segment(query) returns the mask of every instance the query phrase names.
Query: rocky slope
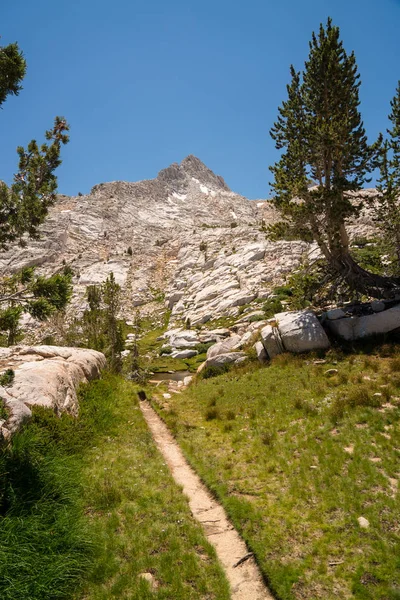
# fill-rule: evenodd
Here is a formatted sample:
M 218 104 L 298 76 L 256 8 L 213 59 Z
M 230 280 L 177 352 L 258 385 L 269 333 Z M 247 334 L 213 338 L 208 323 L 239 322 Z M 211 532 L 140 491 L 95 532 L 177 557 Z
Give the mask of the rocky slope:
M 86 285 L 102 282 L 112 271 L 124 290 L 123 318 L 132 319 L 136 306 L 142 306 L 144 311 L 151 310 L 152 303 L 166 294 L 166 303 L 172 311 L 171 325 L 189 320 L 194 325 L 207 322 L 221 316 L 238 314 L 240 306 L 268 297 L 273 286 L 284 281 L 285 275 L 293 270 L 306 255 L 317 252 L 316 247 L 300 242 L 268 242 L 260 225 L 275 222 L 277 216 L 269 201 L 251 201 L 231 191 L 221 177 L 216 175 L 194 156 L 189 156 L 179 164 L 173 164 L 160 172 L 155 179 L 134 183 L 120 182 L 102 183 L 93 187 L 90 194 L 73 197 L 61 196 L 42 229 L 42 239 L 31 242 L 24 248 L 13 248 L 0 256 L 0 272 L 10 272 L 29 265 L 38 265 L 41 271 L 49 273 L 65 264 L 71 264 L 75 273 L 72 312 L 79 313 L 85 306 Z M 353 228 L 359 234 L 368 234 L 371 228 L 366 214 Z

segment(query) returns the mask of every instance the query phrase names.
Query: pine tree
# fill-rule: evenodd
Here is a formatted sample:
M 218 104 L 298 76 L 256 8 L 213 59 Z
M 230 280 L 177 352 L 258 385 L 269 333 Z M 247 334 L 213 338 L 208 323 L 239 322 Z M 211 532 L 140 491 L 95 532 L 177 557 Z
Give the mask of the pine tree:
M 26 72 L 26 62 L 22 53 L 19 48 L 17 42 L 4 47 L 0 47 L 0 108 L 9 95 L 18 95 L 22 88 L 21 84 Z
M 275 196 L 274 202 L 284 218 L 284 223 L 274 227 L 274 233 L 288 230 L 307 241 L 313 239 L 317 242 L 333 273 L 344 280 L 355 290 L 379 297 L 398 287 L 399 282 L 367 272 L 355 263 L 350 253 L 346 221 L 360 213 L 361 202 L 353 202 L 348 192 L 359 190 L 368 181 L 367 177 L 373 166 L 374 148 L 369 146 L 359 110 L 359 93 L 360 81 L 354 53 L 347 54 L 340 39 L 339 29 L 329 18 L 325 27 L 321 24 L 318 34 L 313 33 L 309 46 L 309 55 L 302 74 L 291 67 L 291 82 L 287 87 L 288 97 L 279 109 L 278 119 L 270 133 L 278 150 L 282 150 L 281 158 L 271 169 L 274 176 L 272 187 Z
M 89 308 L 83 312 L 83 332 L 87 346 L 99 351 L 103 351 L 106 344 L 104 326 L 104 317 L 102 307 L 102 291 L 100 286 L 96 285 L 89 285 L 86 291 Z
M 52 129 L 45 133 L 47 142 L 40 145 L 34 140 L 29 143 L 26 150 L 18 146 L 19 168 L 10 187 L 0 180 L 0 249 L 6 249 L 10 243 L 17 241 L 23 246 L 26 242 L 26 237 L 38 238 L 38 229 L 46 217 L 49 208 L 56 200 L 57 181 L 54 171 L 61 163 L 60 154 L 62 145 L 68 142 L 67 132 L 69 128 L 64 118 L 56 117 Z M 40 320 L 44 320 L 55 311 L 63 309 L 71 296 L 71 272 L 67 270 L 47 278 L 35 275 L 33 269 L 25 269 L 21 272 L 9 277 L 3 277 L 0 283 L 0 330 L 7 333 L 7 341 L 9 345 L 15 343 L 18 333 L 19 320 L 24 311 Z M 22 82 L 26 72 L 26 61 L 17 44 L 0 47 L 0 109 L 9 96 L 17 96 L 22 88 Z
M 7 248 L 10 242 L 17 241 L 24 243 L 23 235 L 27 234 L 31 237 L 38 237 L 38 227 L 43 223 L 49 208 L 55 201 L 57 182 L 54 171 L 61 163 L 60 154 L 61 146 L 69 142 L 67 132 L 69 128 L 64 118 L 56 117 L 52 129 L 48 130 L 45 135 L 47 142 L 40 145 L 34 140 L 29 143 L 26 150 L 22 147 L 18 147 L 19 163 L 18 171 L 14 176 L 14 182 L 8 187 L 4 182 L 0 182 L 0 248 Z M 26 62 L 16 43 L 0 48 L 0 108 L 10 95 L 17 95 L 22 88 L 21 84 L 26 72 Z
M 375 213 L 375 220 L 388 246 L 397 257 L 397 272 L 400 272 L 400 80 L 395 95 L 390 104 L 392 109 L 389 118 L 392 125 L 391 129 L 387 130 L 388 137 L 386 139 L 381 135 L 378 141 L 378 147 L 377 166 L 380 172 L 380 177 L 378 181 L 378 189 L 380 193 L 374 205 Z
M 106 352 L 109 362 L 110 370 L 116 373 L 120 372 L 122 367 L 122 360 L 121 353 L 124 348 L 124 340 L 121 326 L 118 322 L 117 318 L 121 304 L 121 287 L 116 282 L 112 272 L 102 286 L 103 301 L 105 306 L 105 318 L 106 334 L 108 339 L 109 345 Z
M 0 309 L 0 330 L 7 335 L 6 344 L 10 346 L 16 343 L 19 332 L 19 322 L 23 313 L 27 313 L 39 321 L 45 321 L 56 312 L 64 309 L 69 301 L 72 294 L 72 287 L 71 283 L 72 273 L 68 266 L 61 272 L 48 277 L 36 275 L 34 268 L 30 267 L 10 276 L 3 277 L 0 281 L 0 307 L 5 307 Z

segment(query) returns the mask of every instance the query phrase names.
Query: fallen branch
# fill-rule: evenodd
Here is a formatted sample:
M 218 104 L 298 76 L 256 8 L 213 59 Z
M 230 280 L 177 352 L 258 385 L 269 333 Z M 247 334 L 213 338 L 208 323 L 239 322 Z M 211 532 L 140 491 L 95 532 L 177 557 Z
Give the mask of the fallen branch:
M 239 566 L 249 559 L 249 558 L 253 557 L 254 553 L 252 551 L 244 556 L 238 561 L 233 565 L 233 568 L 235 568 Z

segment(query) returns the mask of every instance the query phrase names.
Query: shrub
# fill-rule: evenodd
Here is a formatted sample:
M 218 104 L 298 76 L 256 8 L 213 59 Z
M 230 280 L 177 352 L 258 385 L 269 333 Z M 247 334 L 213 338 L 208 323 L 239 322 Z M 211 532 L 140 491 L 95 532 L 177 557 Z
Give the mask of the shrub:
M 303 410 L 307 415 L 312 416 L 317 414 L 318 410 L 314 403 L 311 401 L 306 401 L 299 397 L 296 397 L 294 401 L 294 408 L 298 410 Z
M 321 259 L 311 264 L 305 263 L 299 268 L 297 272 L 291 275 L 289 279 L 289 283 L 292 291 L 290 305 L 290 309 L 299 309 L 306 308 L 312 304 L 318 304 L 317 297 L 318 295 L 324 304 L 327 293 L 332 293 L 329 287 L 329 292 L 324 288 L 327 284 L 329 270 L 326 259 Z
M 4 404 L 2 399 L 0 397 L 0 419 L 3 420 L 7 420 L 8 418 L 8 412 Z
M 274 440 L 274 438 L 275 436 L 273 431 L 269 430 L 264 430 L 261 435 L 261 440 L 263 444 L 267 446 L 271 446 Z
M 13 369 L 7 369 L 4 373 L 0 375 L 0 385 L 4 387 L 10 386 L 13 383 L 15 376 Z
M 194 348 L 198 353 L 198 354 L 202 354 L 206 353 L 211 346 L 214 345 L 214 342 L 209 342 L 211 343 L 201 343 L 197 344 Z
M 273 293 L 278 296 L 283 298 L 287 298 L 292 296 L 293 294 L 292 288 L 289 286 L 279 286 L 274 288 Z
M 382 262 L 382 256 L 387 253 L 380 243 L 373 240 L 364 239 L 362 244 L 354 244 L 351 248 L 351 252 L 354 257 L 361 267 L 374 273 L 381 274 L 385 274 L 385 267 Z
M 223 374 L 229 371 L 231 367 L 231 365 L 227 364 L 226 364 L 219 366 L 215 366 L 209 365 L 204 368 L 201 372 L 201 374 L 202 378 L 206 379 L 218 376 Z
M 201 252 L 206 252 L 207 250 L 207 242 L 203 241 L 201 241 L 200 246 L 199 248 Z
M 237 227 L 238 226 L 237 222 L 231 222 L 230 227 L 233 228 Z
M 260 321 L 264 319 L 264 315 L 258 315 L 256 314 L 251 316 L 248 321 L 249 323 L 256 322 Z
M 223 427 L 223 431 L 227 433 L 232 431 L 233 429 L 233 424 L 230 422 L 226 423 L 225 423 Z
M 283 306 L 278 298 L 271 298 L 266 301 L 263 306 L 263 310 L 266 318 L 272 317 L 275 314 L 283 311 Z
M 160 356 L 166 355 L 170 355 L 172 352 L 172 348 L 169 346 L 166 347 L 161 349 L 159 353 Z
M 345 394 L 336 398 L 333 403 L 331 409 L 331 416 L 336 420 L 342 418 L 348 408 L 354 408 L 362 406 L 365 407 L 379 407 L 382 403 L 384 399 L 384 395 L 380 396 L 374 396 L 371 392 L 364 384 L 351 389 Z
M 364 386 L 360 386 L 349 391 L 346 396 L 346 400 L 348 405 L 352 407 L 361 406 L 379 406 L 380 404 L 379 400 L 375 397 L 371 396 L 371 393 L 368 387 Z
M 215 420 L 220 418 L 220 414 L 218 408 L 214 407 L 211 407 L 207 409 L 205 415 L 205 419 L 206 421 Z

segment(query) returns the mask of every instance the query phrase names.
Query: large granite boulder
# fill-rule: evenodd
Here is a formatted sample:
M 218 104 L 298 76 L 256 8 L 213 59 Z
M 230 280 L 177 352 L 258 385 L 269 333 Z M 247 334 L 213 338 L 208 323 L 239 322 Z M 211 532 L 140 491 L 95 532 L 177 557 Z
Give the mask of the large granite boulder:
M 77 388 L 81 382 L 86 382 L 99 376 L 101 369 L 105 367 L 106 360 L 103 354 L 94 350 L 88 349 L 48 346 L 17 346 L 0 349 L 0 373 L 10 369 L 14 370 L 14 378 L 11 384 L 5 387 L 0 386 L 0 396 L 8 413 L 8 418 L 0 423 L 1 433 L 6 437 L 18 429 L 31 415 L 30 406 L 39 405 L 53 409 L 57 413 L 66 412 L 77 416 L 78 410 Z
M 388 333 L 400 328 L 400 304 L 383 311 L 368 315 L 360 316 L 354 316 L 326 322 L 328 329 L 335 335 L 345 340 L 351 341 L 376 335 Z
M 184 350 L 178 350 L 174 352 L 171 353 L 171 357 L 177 359 L 188 359 L 193 357 L 197 355 L 199 353 L 195 350 L 186 349 Z
M 226 352 L 228 353 L 221 354 L 208 358 L 205 362 L 205 366 L 214 366 L 218 367 L 227 364 L 239 364 L 247 359 L 247 355 L 243 352 Z
M 330 344 L 329 340 L 322 326 L 313 312 L 309 310 L 303 310 L 294 312 L 283 312 L 275 315 L 277 325 L 285 350 L 290 352 L 297 353 L 329 348 Z M 338 321 L 332 321 L 333 324 Z
M 265 364 L 268 360 L 268 355 L 262 343 L 262 342 L 259 341 L 254 344 L 254 348 L 257 354 L 258 359 L 261 364 Z
M 237 349 L 241 344 L 241 338 L 238 334 L 234 334 L 226 339 L 222 341 L 218 342 L 210 347 L 207 352 L 207 360 L 219 355 L 228 353 Z
M 269 358 L 271 359 L 275 356 L 285 351 L 282 341 L 281 337 L 277 328 L 270 325 L 266 325 L 261 331 L 261 341 L 264 348 Z

